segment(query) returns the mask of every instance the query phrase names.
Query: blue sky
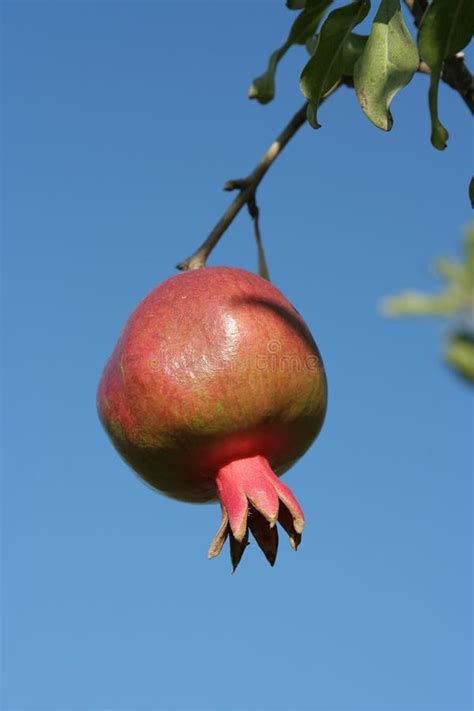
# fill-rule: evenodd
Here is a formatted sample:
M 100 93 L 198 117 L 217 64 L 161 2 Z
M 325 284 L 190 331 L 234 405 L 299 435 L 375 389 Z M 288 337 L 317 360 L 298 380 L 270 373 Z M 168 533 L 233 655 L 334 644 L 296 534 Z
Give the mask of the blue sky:
M 349 90 L 342 90 L 320 111 L 321 131 L 304 127 L 268 174 L 258 193 L 271 278 L 304 315 L 318 342 L 329 374 L 330 404 L 324 431 L 309 453 L 284 477 L 304 507 L 308 524 L 297 555 L 283 544 L 273 570 L 253 544 L 234 577 L 226 554 L 209 563 L 205 552 L 219 522 L 218 507 L 188 505 L 165 499 L 142 484 L 113 451 L 95 415 L 95 391 L 100 374 L 126 318 L 139 300 L 201 242 L 230 200 L 220 189 L 226 179 L 246 174 L 302 101 L 296 82 L 304 50 L 294 50 L 279 70 L 276 101 L 264 108 L 246 99 L 247 87 L 287 31 L 290 15 L 282 2 L 7 2 L 3 4 L 4 38 L 4 423 L 2 643 L 4 711 L 466 711 L 472 707 L 472 528 L 471 394 L 441 363 L 441 323 L 385 320 L 376 309 L 380 298 L 406 287 L 435 288 L 429 264 L 434 256 L 458 252 L 460 228 L 468 222 L 469 113 L 456 94 L 441 86 L 440 113 L 451 133 L 449 148 L 441 154 L 430 146 L 425 77 L 418 77 L 394 103 L 395 128 L 387 135 L 369 125 Z M 249 218 L 242 212 L 209 261 L 255 270 L 256 258 Z

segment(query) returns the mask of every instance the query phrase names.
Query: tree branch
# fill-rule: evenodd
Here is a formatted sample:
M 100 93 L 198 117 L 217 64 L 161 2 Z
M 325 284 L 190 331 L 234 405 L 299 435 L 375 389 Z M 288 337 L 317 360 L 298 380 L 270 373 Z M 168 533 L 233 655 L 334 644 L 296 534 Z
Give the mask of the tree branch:
M 458 53 L 460 54 L 446 60 L 445 61 L 441 79 L 452 88 L 459 93 L 472 113 L 474 113 L 474 78 L 466 64 L 462 53 Z
M 452 88 L 457 91 L 466 104 L 470 111 L 474 114 L 474 78 L 465 62 L 463 52 L 445 60 L 443 69 L 441 79 Z M 429 6 L 428 0 L 404 0 L 405 4 L 414 18 L 414 22 L 417 28 L 420 28 L 424 14 Z
M 225 183 L 224 189 L 228 191 L 239 190 L 238 194 L 200 247 L 189 257 L 178 264 L 176 268 L 180 270 L 196 269 L 204 266 L 210 254 L 241 209 L 247 204 L 253 220 L 260 257 L 262 248 L 258 223 L 258 210 L 255 199 L 257 188 L 270 167 L 287 144 L 306 121 L 307 111 L 306 102 L 295 114 L 261 159 L 255 168 L 246 178 L 230 180 Z M 472 113 L 474 113 L 474 80 L 469 69 L 465 63 L 463 52 L 445 60 L 441 79 L 458 92 Z M 429 5 L 428 0 L 403 0 L 413 17 L 416 28 L 420 27 L 424 14 Z M 335 87 L 322 98 L 320 104 L 342 85 L 353 87 L 352 77 L 345 76 Z M 430 73 L 429 67 L 422 61 L 418 71 L 425 73 Z
M 192 255 L 178 264 L 176 269 L 183 270 L 196 269 L 204 266 L 208 257 L 222 236 L 244 205 L 252 204 L 258 186 L 272 164 L 288 143 L 306 121 L 307 104 L 305 103 L 294 115 L 287 125 L 265 153 L 255 168 L 246 178 L 227 181 L 223 188 L 228 191 L 239 190 L 239 193 L 202 244 Z M 342 84 L 338 84 L 322 98 L 321 103 Z

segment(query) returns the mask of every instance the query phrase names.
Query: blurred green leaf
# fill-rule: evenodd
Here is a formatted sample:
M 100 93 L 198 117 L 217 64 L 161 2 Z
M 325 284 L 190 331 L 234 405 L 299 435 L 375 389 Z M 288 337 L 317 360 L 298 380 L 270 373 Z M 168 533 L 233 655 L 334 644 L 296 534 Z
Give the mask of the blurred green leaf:
M 438 150 L 442 150 L 446 147 L 449 136 L 448 132 L 439 120 L 438 111 L 438 92 L 443 63 L 445 59 L 452 56 L 464 48 L 471 39 L 474 29 L 474 0 L 434 0 L 428 8 L 424 16 L 418 39 L 420 54 L 431 70 L 431 77 L 429 93 L 429 105 L 432 125 L 431 142 Z
M 308 100 L 308 121 L 313 128 L 320 128 L 317 118 L 317 110 L 322 97 L 340 80 L 344 70 L 344 61 L 343 48 L 354 27 L 364 19 L 370 8 L 370 0 L 357 0 L 357 1 L 333 11 L 328 17 L 321 28 L 320 39 L 316 50 L 303 69 L 300 79 L 300 85 L 302 92 Z
M 436 316 L 447 317 L 456 314 L 459 308 L 456 298 L 449 294 L 436 295 L 432 296 L 420 292 L 412 291 L 406 291 L 397 296 L 388 298 L 383 302 L 382 309 L 384 314 L 390 316 Z
M 387 131 L 391 129 L 393 121 L 389 107 L 395 95 L 410 82 L 419 65 L 419 56 L 417 48 L 405 24 L 400 7 L 400 0 L 382 0 L 374 20 L 366 46 L 354 68 L 354 84 L 357 96 L 362 109 L 371 122 L 380 129 Z
M 464 265 L 457 261 L 447 258 L 440 258 L 435 261 L 435 270 L 439 276 L 452 283 L 453 286 L 464 287 L 466 283 L 466 270 Z
M 464 242 L 464 261 L 447 258 L 438 259 L 435 264 L 436 271 L 445 282 L 445 287 L 441 293 L 431 295 L 418 292 L 406 292 L 384 300 L 382 310 L 387 316 L 435 316 L 449 318 L 458 326 L 448 334 L 448 341 L 445 350 L 445 357 L 450 366 L 464 378 L 474 384 L 474 221 L 466 231 Z
M 287 39 L 283 45 L 272 53 L 269 59 L 266 71 L 261 75 L 254 79 L 249 89 L 248 95 L 250 99 L 256 99 L 259 103 L 264 104 L 270 102 L 274 98 L 275 92 L 275 77 L 278 64 L 281 59 L 292 45 L 297 44 L 304 44 L 315 32 L 326 10 L 333 0 L 306 0 L 304 7 L 293 23 Z M 297 3 L 291 3 L 296 6 L 290 9 L 297 9 Z
M 444 290 L 439 294 L 432 295 L 411 291 L 386 299 L 381 307 L 386 315 L 420 315 L 448 316 L 456 315 L 460 318 L 466 317 L 474 325 L 474 222 L 465 231 L 464 242 L 464 260 L 460 261 L 450 258 L 438 258 L 435 262 L 435 269 L 438 275 L 446 282 Z
M 368 35 L 360 35 L 356 33 L 351 33 L 344 44 L 343 49 L 343 70 L 342 74 L 348 76 L 352 76 L 354 71 L 354 66 L 364 50 L 368 39 Z
M 469 286 L 473 291 L 473 307 L 474 305 L 474 223 L 472 223 L 470 227 L 467 231 L 465 237 L 466 268 L 467 282 Z
M 448 364 L 463 378 L 471 384 L 474 384 L 474 336 L 466 332 L 459 331 L 449 335 L 445 353 L 445 358 Z
M 474 208 L 474 177 L 472 177 L 470 181 L 469 188 L 469 196 L 471 204 L 471 207 Z

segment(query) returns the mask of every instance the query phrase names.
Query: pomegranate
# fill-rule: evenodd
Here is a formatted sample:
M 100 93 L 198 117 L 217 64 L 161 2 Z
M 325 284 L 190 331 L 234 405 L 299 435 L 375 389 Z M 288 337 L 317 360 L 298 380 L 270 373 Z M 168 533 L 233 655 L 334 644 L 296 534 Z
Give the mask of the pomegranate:
M 278 542 L 277 521 L 287 533 L 293 549 L 298 548 L 304 524 L 304 513 L 292 493 L 278 478 L 304 454 L 321 429 L 326 410 L 327 392 L 325 372 L 319 351 L 301 316 L 275 286 L 253 273 L 230 267 L 207 267 L 175 275 L 153 289 L 131 315 L 104 370 L 98 389 L 98 410 L 101 421 L 120 455 L 144 480 L 164 494 L 183 501 L 201 503 L 221 501 L 222 522 L 209 550 L 210 559 L 219 554 L 228 536 L 234 571 L 247 545 L 249 528 L 271 565 L 275 562 Z

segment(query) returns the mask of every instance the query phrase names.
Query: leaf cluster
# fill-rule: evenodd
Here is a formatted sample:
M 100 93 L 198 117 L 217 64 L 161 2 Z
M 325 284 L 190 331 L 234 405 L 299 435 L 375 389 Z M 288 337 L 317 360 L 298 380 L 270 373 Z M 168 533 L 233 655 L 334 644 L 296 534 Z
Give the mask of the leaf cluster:
M 310 55 L 301 70 L 300 87 L 308 103 L 308 122 L 315 128 L 319 128 L 318 109 L 322 99 L 340 82 L 349 78 L 362 111 L 375 126 L 388 132 L 394 124 L 390 106 L 397 93 L 408 85 L 416 71 L 421 68 L 430 74 L 428 99 L 431 121 L 431 142 L 439 151 L 446 147 L 449 134 L 438 117 L 438 91 L 445 61 L 457 55 L 471 40 L 474 30 L 474 2 L 470 0 L 433 0 L 430 5 L 426 0 L 420 5 L 427 8 L 421 19 L 418 35 L 414 40 L 407 27 L 399 0 L 380 0 L 368 35 L 357 34 L 353 31 L 367 16 L 371 7 L 371 0 L 357 0 L 333 10 L 326 16 L 333 0 L 286 0 L 287 9 L 299 12 L 284 43 L 270 55 L 266 71 L 251 82 L 249 97 L 265 104 L 274 99 L 278 64 L 293 45 L 305 45 Z M 420 0 L 406 0 L 408 6 Z

